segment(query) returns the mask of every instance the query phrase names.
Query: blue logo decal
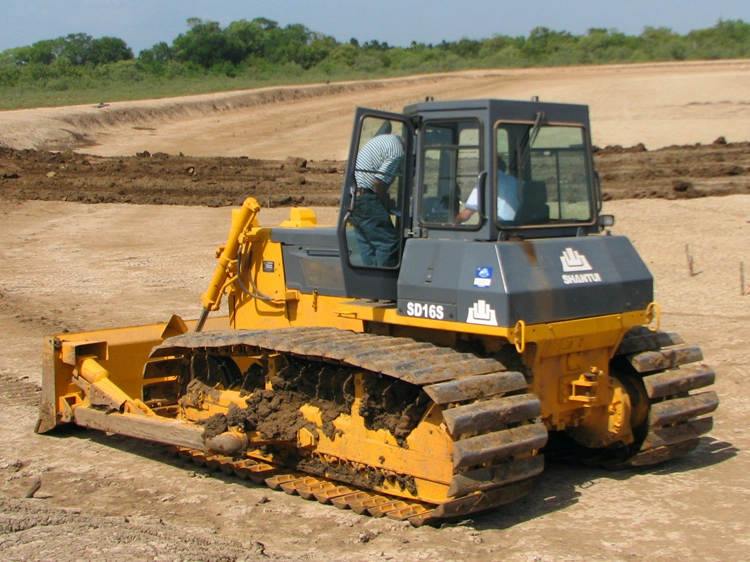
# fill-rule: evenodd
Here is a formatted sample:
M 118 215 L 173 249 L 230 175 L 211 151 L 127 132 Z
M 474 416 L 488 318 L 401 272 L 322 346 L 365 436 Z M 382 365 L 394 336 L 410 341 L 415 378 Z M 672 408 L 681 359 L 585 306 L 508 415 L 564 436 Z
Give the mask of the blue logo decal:
M 490 286 L 491 284 L 493 269 L 492 267 L 484 266 L 479 266 L 476 271 L 474 282 L 474 286 L 479 287 L 485 288 Z

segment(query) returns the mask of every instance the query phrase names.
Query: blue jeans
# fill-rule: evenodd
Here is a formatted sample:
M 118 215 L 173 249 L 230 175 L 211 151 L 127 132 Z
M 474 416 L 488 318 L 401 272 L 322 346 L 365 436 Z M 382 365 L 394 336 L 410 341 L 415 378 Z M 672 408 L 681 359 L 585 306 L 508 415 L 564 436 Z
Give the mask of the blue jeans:
M 362 260 L 362 265 L 384 267 L 395 267 L 398 262 L 399 238 L 388 211 L 374 192 L 365 191 L 357 196 L 350 217 L 355 226 L 356 236 Z

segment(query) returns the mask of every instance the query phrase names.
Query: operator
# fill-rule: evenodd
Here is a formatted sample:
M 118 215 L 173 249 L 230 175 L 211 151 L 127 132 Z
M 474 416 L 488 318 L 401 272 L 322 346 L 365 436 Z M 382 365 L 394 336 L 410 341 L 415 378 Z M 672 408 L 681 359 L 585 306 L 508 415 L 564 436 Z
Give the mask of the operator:
M 401 170 L 404 159 L 404 144 L 401 136 L 390 134 L 391 124 L 387 120 L 376 134 L 358 153 L 355 165 L 356 195 L 350 218 L 356 227 L 356 235 L 363 266 L 395 267 L 398 262 L 399 237 L 390 217 L 388 189 Z
M 506 173 L 507 167 L 503 159 L 499 155 L 497 158 L 498 180 L 497 205 L 497 215 L 499 220 L 504 221 L 513 221 L 517 210 L 520 204 L 518 196 L 519 189 L 518 180 L 515 176 Z M 466 201 L 464 209 L 456 215 L 454 222 L 459 224 L 464 222 L 470 218 L 479 208 L 478 194 L 478 186 L 475 186 Z

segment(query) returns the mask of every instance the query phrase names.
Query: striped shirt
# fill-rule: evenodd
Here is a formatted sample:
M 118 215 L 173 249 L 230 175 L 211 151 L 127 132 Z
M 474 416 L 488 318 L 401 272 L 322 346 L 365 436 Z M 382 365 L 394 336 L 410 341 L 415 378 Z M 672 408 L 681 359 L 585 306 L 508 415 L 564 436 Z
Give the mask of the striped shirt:
M 358 154 L 355 165 L 355 177 L 358 188 L 376 191 L 374 183 L 375 178 L 388 187 L 399 172 L 404 156 L 404 148 L 401 138 L 395 135 L 379 135 L 368 141 Z

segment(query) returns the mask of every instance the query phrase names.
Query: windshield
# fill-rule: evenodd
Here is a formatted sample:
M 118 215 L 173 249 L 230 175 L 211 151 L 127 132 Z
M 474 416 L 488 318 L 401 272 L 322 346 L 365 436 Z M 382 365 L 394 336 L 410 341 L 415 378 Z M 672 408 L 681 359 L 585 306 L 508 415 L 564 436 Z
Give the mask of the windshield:
M 593 190 L 591 186 L 591 173 L 583 128 L 577 126 L 543 125 L 533 135 L 534 123 L 518 124 L 500 123 L 496 129 L 496 154 L 497 220 L 501 227 L 590 223 L 594 215 Z

